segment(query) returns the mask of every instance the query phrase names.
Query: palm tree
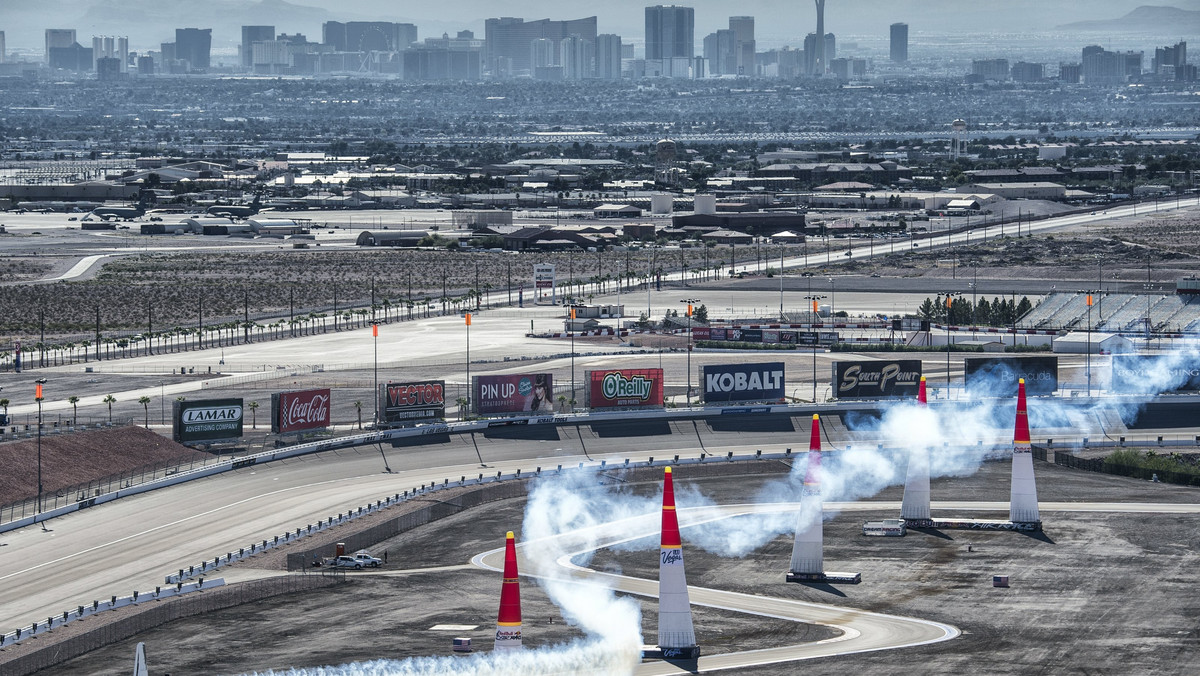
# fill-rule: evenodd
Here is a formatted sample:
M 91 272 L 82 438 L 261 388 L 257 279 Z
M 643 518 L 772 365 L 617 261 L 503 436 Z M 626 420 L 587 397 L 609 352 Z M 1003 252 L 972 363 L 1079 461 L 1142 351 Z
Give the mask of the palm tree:
M 77 405 L 79 401 L 79 397 L 73 395 L 68 397 L 68 401 L 73 407 L 72 427 L 76 424 L 77 418 Z
M 139 398 L 138 402 L 142 404 L 144 408 L 145 416 L 145 426 L 148 430 L 148 405 L 152 399 L 148 396 L 143 395 L 143 396 Z
M 354 407 L 356 408 L 358 420 L 358 427 L 361 431 L 362 427 L 362 401 L 354 401 Z
M 112 394 L 108 394 L 102 401 L 108 405 L 108 421 L 111 425 L 112 420 L 111 417 L 112 416 L 111 411 L 112 404 L 116 402 L 116 398 Z
M 0 400 L 0 405 L 4 410 L 4 417 L 6 421 L 8 417 L 7 410 L 10 403 L 10 399 L 4 398 Z
M 256 411 L 259 406 L 258 401 L 252 401 L 247 404 L 247 406 L 250 410 L 252 414 L 252 428 L 257 430 L 256 423 Z
M 455 400 L 459 410 L 460 420 L 465 420 L 466 415 L 467 411 L 466 407 L 468 403 L 467 397 L 459 397 Z
M 562 413 L 566 411 L 566 405 L 567 399 L 565 395 L 560 394 L 557 398 L 559 405 L 559 409 Z

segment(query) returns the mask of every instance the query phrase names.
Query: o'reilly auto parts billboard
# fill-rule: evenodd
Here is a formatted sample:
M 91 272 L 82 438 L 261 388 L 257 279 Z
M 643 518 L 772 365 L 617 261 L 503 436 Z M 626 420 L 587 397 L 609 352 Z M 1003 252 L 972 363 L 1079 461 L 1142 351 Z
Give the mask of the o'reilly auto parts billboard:
M 721 365 L 706 365 L 702 367 L 704 402 L 752 402 L 775 401 L 783 399 L 785 395 L 785 365 L 781 362 Z
M 380 386 L 380 409 L 384 423 L 395 425 L 441 419 L 445 418 L 445 383 L 441 380 L 399 383 L 390 383 Z
M 1036 356 L 1032 357 L 1011 357 L 965 358 L 965 387 L 985 396 L 1007 397 L 1016 396 L 1019 378 L 1025 378 L 1027 394 L 1034 395 L 1053 394 L 1058 388 L 1058 357 Z
M 659 368 L 643 369 L 591 370 L 585 372 L 585 379 L 588 384 L 586 405 L 591 409 L 610 408 L 662 407 L 664 403 L 663 387 L 664 383 L 663 370 Z
M 553 375 L 548 373 L 538 374 L 491 375 L 473 377 L 472 381 L 473 403 L 475 412 L 480 415 L 549 412 L 553 412 Z
M 243 435 L 243 398 L 187 401 L 174 401 L 173 406 L 173 436 L 175 441 L 183 444 L 238 439 Z
M 272 434 L 282 434 L 327 428 L 330 423 L 331 401 L 331 392 L 329 388 L 285 392 L 272 394 Z
M 921 360 L 881 360 L 879 361 L 838 361 L 833 364 L 833 393 L 836 398 L 863 398 L 916 397 L 919 390 L 919 383 L 922 372 Z
M 1116 355 L 1112 356 L 1110 391 L 1120 393 L 1155 394 L 1162 392 L 1200 391 L 1200 364 L 1180 354 L 1170 355 Z

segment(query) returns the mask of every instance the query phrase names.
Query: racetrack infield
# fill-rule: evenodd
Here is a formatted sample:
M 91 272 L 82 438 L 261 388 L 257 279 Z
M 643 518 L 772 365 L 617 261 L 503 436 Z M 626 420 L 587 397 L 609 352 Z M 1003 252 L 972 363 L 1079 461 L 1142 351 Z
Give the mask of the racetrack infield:
M 935 645 L 748 669 L 739 673 L 892 674 L 905 671 L 940 674 L 1127 673 L 1197 673 L 1200 669 L 1200 603 L 1191 590 L 1200 536 L 1195 516 L 1043 512 L 1044 537 L 1005 532 L 910 533 L 906 538 L 864 538 L 858 532 L 863 518 L 895 514 L 840 514 L 826 524 L 826 569 L 862 572 L 862 585 L 819 588 L 782 583 L 791 547 L 791 536 L 779 536 L 744 559 L 721 559 L 684 540 L 689 584 L 880 611 L 949 623 L 963 630 L 961 638 Z M 54 674 L 127 674 L 135 642 L 146 641 L 153 673 L 189 674 L 240 673 L 256 669 L 335 664 L 358 659 L 448 654 L 452 637 L 472 636 L 478 649 L 488 649 L 498 600 L 499 574 L 466 568 L 397 576 L 349 575 L 347 584 L 174 622 L 55 667 Z M 502 545 L 503 532 L 520 523 L 525 501 L 508 499 L 412 530 L 374 549 L 390 555 L 385 571 L 465 564 L 474 554 Z M 1200 503 L 1200 490 L 1077 471 L 1037 462 L 1040 497 L 1045 501 Z M 774 646 L 823 638 L 825 629 L 695 607 L 697 637 L 707 654 Z M 992 462 L 972 477 L 933 480 L 933 500 L 1005 500 L 1008 492 L 1008 463 Z M 546 645 L 575 637 L 533 581 L 522 579 L 526 646 Z M 698 490 L 719 503 L 746 502 L 770 476 L 750 476 L 696 481 Z M 601 551 L 592 565 L 638 576 L 656 576 L 657 556 L 649 551 Z M 656 630 L 655 599 L 641 599 L 643 636 L 651 643 Z M 474 631 L 430 631 L 435 624 L 478 625 Z M 655 482 L 625 488 L 652 497 L 659 489 Z M 1010 589 L 992 588 L 991 575 L 1010 575 Z M 893 487 L 873 499 L 899 501 L 901 490 Z M 678 468 L 677 484 L 687 487 L 686 467 Z

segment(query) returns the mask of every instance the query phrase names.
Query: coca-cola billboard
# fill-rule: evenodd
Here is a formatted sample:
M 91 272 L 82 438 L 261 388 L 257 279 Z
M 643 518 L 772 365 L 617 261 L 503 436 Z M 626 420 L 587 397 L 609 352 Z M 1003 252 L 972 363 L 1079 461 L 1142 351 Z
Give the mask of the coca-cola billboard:
M 327 388 L 277 393 L 272 395 L 272 433 L 281 434 L 327 428 L 330 423 L 331 401 L 331 391 Z
M 380 408 L 384 422 L 390 425 L 400 425 L 413 424 L 441 419 L 445 418 L 445 384 L 443 380 L 414 382 L 390 383 L 380 386 Z

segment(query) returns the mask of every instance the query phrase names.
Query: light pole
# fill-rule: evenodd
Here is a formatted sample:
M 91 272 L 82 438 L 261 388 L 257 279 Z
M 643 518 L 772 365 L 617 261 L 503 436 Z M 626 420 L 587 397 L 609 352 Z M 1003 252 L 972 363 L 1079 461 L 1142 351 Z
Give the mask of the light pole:
M 378 374 L 378 342 L 379 328 L 378 323 L 373 323 L 372 328 L 374 353 L 373 398 L 375 403 L 374 408 L 374 423 L 377 430 L 379 426 L 379 417 Z M 468 390 L 469 388 L 469 376 L 468 378 Z M 469 359 L 468 361 L 468 370 L 469 368 Z
M 568 328 L 571 344 L 571 395 L 570 400 L 576 401 L 575 386 L 576 388 L 575 373 L 575 362 L 574 331 L 576 315 L 576 307 L 570 307 L 568 314 L 569 319 Z M 572 412 L 574 411 L 572 406 Z
M 465 313 L 466 361 L 466 405 L 468 413 L 470 409 L 472 386 L 470 372 L 470 344 L 469 340 L 471 321 L 471 312 Z
M 815 336 L 815 341 L 812 347 L 812 362 L 813 384 L 813 391 L 812 400 L 814 404 L 816 403 L 817 383 L 816 352 L 819 346 L 819 332 L 814 328 L 813 332 Z M 818 317 L 819 305 L 819 300 L 824 299 L 824 295 L 809 295 L 804 298 L 811 302 L 812 311 L 814 315 L 814 325 Z M 810 291 L 811 289 L 811 277 L 810 279 Z
M 1086 364 L 1087 396 L 1090 397 L 1090 385 L 1091 381 L 1090 366 L 1091 344 L 1091 332 L 1092 328 L 1091 321 L 1091 310 L 1093 303 L 1093 297 L 1090 291 L 1086 295 L 1087 315 L 1087 341 Z
M 43 503 L 42 496 L 43 492 L 42 469 L 41 439 L 42 435 L 42 415 L 43 385 L 47 382 L 47 378 L 40 378 L 35 381 L 35 399 L 38 405 L 37 438 L 37 482 L 38 486 L 37 505 L 37 512 L 41 514 Z
M 685 404 L 690 406 L 691 381 L 690 358 L 692 350 L 692 326 L 693 304 L 700 301 L 697 299 L 688 298 L 679 301 L 687 304 L 687 313 L 686 311 L 688 333 L 687 350 L 687 384 L 685 396 Z
M 165 382 L 160 381 L 160 424 L 165 426 Z
M 946 354 L 946 389 L 947 399 L 950 399 L 950 356 L 951 336 L 950 327 L 951 319 L 952 297 L 947 293 L 946 302 L 946 333 L 947 337 Z
M 830 300 L 831 298 L 831 325 L 836 326 L 835 322 L 836 312 L 836 297 L 833 278 L 829 276 L 828 280 L 831 288 Z
M 779 322 L 783 324 L 783 253 L 788 248 L 781 244 L 779 247 Z

